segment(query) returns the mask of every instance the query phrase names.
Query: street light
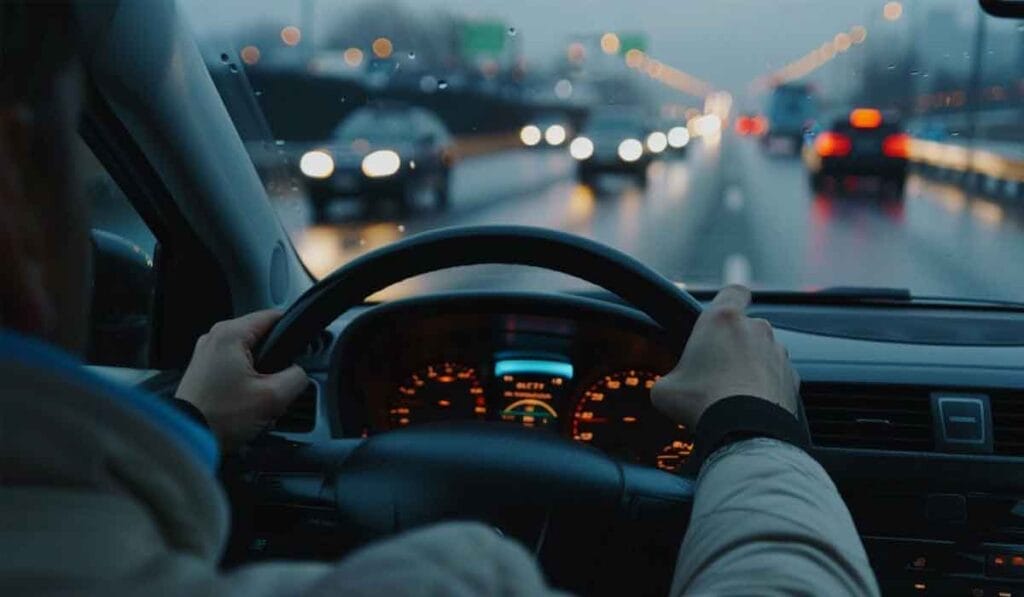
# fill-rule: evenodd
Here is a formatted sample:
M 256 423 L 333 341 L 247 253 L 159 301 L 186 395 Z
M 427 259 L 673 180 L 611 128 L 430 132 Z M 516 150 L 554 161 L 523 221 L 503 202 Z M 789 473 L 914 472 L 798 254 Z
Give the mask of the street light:
M 393 43 L 386 37 L 379 37 L 373 41 L 372 48 L 374 55 L 382 59 L 389 58 L 393 52 Z
M 302 35 L 301 30 L 292 24 L 281 29 L 280 35 L 282 42 L 286 45 L 294 47 L 300 43 Z
M 570 62 L 577 64 L 583 62 L 585 55 L 585 48 L 581 42 L 573 42 L 568 46 L 567 55 Z
M 363 52 L 359 48 L 351 47 L 346 49 L 343 55 L 345 61 L 348 66 L 354 68 L 359 66 L 363 60 Z
M 606 32 L 600 39 L 600 44 L 602 51 L 606 54 L 612 55 L 618 53 L 621 47 L 620 38 L 614 32 Z
M 883 8 L 883 17 L 889 21 L 896 21 L 903 15 L 903 5 L 897 1 L 890 1 L 885 4 Z
M 261 55 L 259 48 L 253 45 L 249 45 L 242 48 L 240 52 L 240 55 L 243 62 L 248 65 L 254 65 L 259 62 Z

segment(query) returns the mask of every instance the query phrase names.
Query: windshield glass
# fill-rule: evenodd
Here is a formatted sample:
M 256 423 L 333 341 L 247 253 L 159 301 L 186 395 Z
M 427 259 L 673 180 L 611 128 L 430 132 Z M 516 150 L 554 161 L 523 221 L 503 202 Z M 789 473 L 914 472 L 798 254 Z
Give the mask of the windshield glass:
M 673 1 L 561 0 L 557 2 L 486 0 L 179 0 L 215 82 L 292 241 L 311 273 L 318 278 L 365 252 L 415 233 L 448 226 L 498 224 L 541 226 L 583 235 L 620 249 L 691 289 L 743 283 L 758 289 L 905 288 L 916 296 L 1016 300 L 1024 296 L 1024 214 L 1024 24 L 985 15 L 973 0 L 793 0 Z M 407 292 L 441 288 L 574 289 L 575 281 L 503 265 L 449 271 L 407 288 Z

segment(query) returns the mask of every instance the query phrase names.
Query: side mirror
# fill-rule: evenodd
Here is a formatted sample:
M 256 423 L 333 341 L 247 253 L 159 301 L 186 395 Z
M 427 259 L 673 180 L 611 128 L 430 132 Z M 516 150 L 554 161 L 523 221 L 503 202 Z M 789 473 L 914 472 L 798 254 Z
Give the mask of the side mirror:
M 137 245 L 120 236 L 94 228 L 91 235 L 93 254 L 93 277 L 90 333 L 87 359 L 90 364 L 142 368 L 148 366 L 148 362 L 156 279 L 151 257 Z
M 987 13 L 993 16 L 1007 18 L 1024 18 L 1024 0 L 979 0 L 981 8 Z

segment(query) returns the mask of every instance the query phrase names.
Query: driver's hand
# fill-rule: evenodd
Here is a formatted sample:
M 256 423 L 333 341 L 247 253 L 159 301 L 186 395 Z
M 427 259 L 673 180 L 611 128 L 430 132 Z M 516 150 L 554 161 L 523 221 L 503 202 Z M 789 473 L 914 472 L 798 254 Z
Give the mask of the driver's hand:
M 260 374 L 254 368 L 252 349 L 258 340 L 267 333 L 282 314 L 277 310 L 264 310 L 215 324 L 208 333 L 198 339 L 192 358 L 180 383 L 176 397 L 191 403 L 203 414 L 224 450 L 229 451 L 252 439 L 287 409 L 290 403 L 299 395 L 309 382 L 305 373 L 297 364 L 275 374 Z
M 744 314 L 751 299 L 750 290 L 741 286 L 729 286 L 720 291 L 711 304 L 698 318 L 690 338 L 676 367 L 656 383 L 652 390 L 652 400 L 656 408 L 677 422 L 693 430 L 706 409 L 719 400 L 737 395 L 745 395 L 762 398 L 783 407 L 795 415 L 798 409 L 799 378 L 791 366 L 786 349 L 775 340 L 771 325 L 763 319 L 751 319 Z

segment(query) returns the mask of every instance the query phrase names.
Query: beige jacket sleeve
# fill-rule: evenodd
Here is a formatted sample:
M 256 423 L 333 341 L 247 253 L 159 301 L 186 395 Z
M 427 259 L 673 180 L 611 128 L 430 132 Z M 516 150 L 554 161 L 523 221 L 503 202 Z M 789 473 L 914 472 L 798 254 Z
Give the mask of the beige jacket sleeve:
M 849 595 L 879 595 L 879 589 L 851 517 L 836 488 L 823 468 L 803 450 L 773 439 L 759 438 L 731 444 L 711 455 L 699 474 L 692 518 L 680 551 L 671 595 L 827 595 L 834 597 Z

